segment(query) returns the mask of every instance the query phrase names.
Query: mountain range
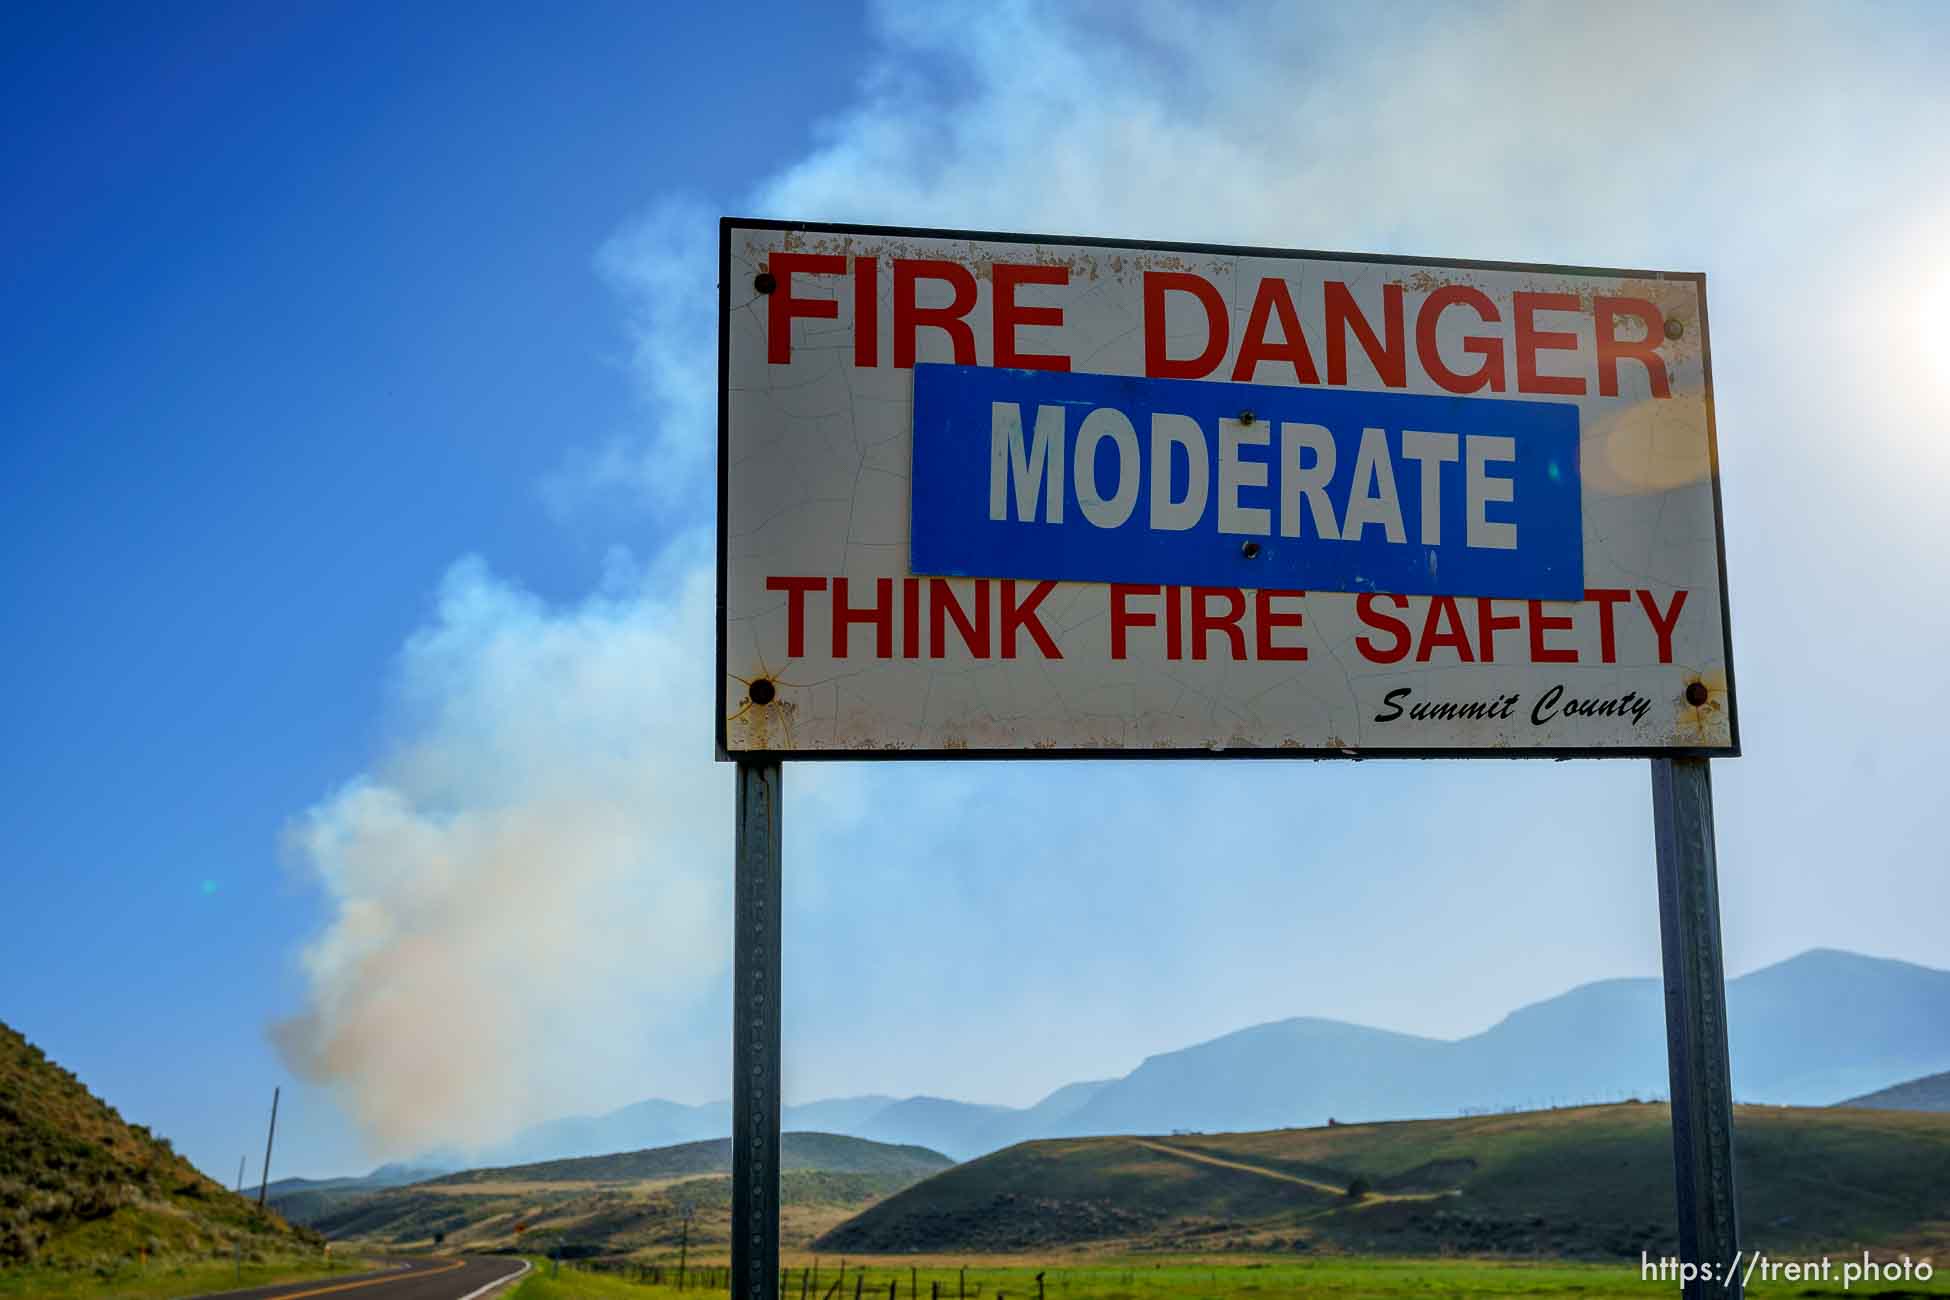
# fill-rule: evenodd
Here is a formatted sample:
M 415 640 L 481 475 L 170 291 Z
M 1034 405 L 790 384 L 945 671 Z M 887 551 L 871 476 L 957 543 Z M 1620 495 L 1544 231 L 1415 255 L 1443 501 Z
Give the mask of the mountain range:
M 1251 1026 L 1199 1044 L 1148 1058 L 1122 1078 L 1068 1084 L 1026 1109 L 931 1097 L 858 1096 L 785 1107 L 783 1128 L 845 1134 L 893 1144 L 926 1146 L 963 1161 L 1028 1139 L 1139 1133 L 1246 1131 L 1344 1122 L 1450 1116 L 1472 1112 L 1663 1096 L 1668 1091 L 1662 983 L 1656 978 L 1597 981 L 1515 1011 L 1482 1033 L 1448 1041 L 1322 1018 L 1296 1018 Z M 1950 1068 L 1950 971 L 1834 950 L 1813 950 L 1728 982 L 1732 1070 L 1737 1099 L 1748 1103 L 1825 1105 Z M 546 1122 L 465 1163 L 521 1164 L 722 1137 L 730 1131 L 729 1102 L 691 1106 L 652 1099 L 604 1115 Z

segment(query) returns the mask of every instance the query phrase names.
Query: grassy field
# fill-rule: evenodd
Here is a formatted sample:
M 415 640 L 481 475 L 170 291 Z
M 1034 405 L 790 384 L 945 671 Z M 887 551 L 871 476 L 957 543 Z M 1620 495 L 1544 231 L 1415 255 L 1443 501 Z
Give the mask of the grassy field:
M 128 1262 L 86 1270 L 40 1266 L 0 1267 L 0 1299 L 9 1300 L 167 1300 L 271 1283 L 341 1276 L 372 1270 L 371 1262 L 351 1258 L 326 1260 L 312 1254 L 296 1257 L 241 1261 L 204 1261 Z
M 642 1286 L 619 1276 L 588 1271 L 565 1265 L 553 1272 L 547 1260 L 533 1259 L 534 1270 L 518 1286 L 503 1295 L 509 1300 L 651 1300 L 666 1293 L 674 1298 L 681 1294 L 674 1288 Z M 690 1300 L 710 1300 L 711 1293 L 690 1290 L 680 1293 Z
M 1219 1300 L 1297 1296 L 1431 1300 L 1440 1297 L 1578 1297 L 1582 1300 L 1640 1300 L 1677 1291 L 1676 1284 L 1642 1279 L 1637 1263 L 1555 1263 L 1438 1259 L 1387 1259 L 1346 1257 L 1303 1261 L 1095 1261 L 1085 1268 L 1028 1264 L 960 1270 L 868 1262 L 864 1268 L 849 1263 L 843 1281 L 832 1263 L 819 1273 L 819 1294 L 807 1287 L 808 1300 L 830 1293 L 834 1300 L 852 1300 L 857 1280 L 861 1300 L 890 1300 L 912 1300 L 917 1280 L 921 1297 L 964 1300 L 1038 1300 L 1037 1273 L 1043 1273 L 1041 1300 Z M 649 1285 L 564 1265 L 553 1278 L 543 1264 L 513 1295 L 519 1300 L 706 1300 L 725 1292 Z M 1746 1294 L 1757 1297 L 1926 1296 L 1950 1295 L 1950 1279 L 1940 1275 L 1924 1285 L 1859 1284 L 1846 1292 L 1838 1280 L 1826 1285 L 1801 1281 L 1752 1282 Z M 796 1271 L 786 1286 L 787 1300 L 798 1297 Z

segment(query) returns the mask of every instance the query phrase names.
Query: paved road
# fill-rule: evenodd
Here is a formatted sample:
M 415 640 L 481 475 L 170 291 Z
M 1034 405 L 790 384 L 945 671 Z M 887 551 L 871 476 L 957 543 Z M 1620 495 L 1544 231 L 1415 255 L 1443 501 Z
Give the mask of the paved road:
M 502 1257 L 400 1259 L 392 1270 L 337 1278 L 315 1278 L 309 1281 L 219 1293 L 223 1300 L 297 1300 L 301 1297 L 331 1297 L 336 1300 L 462 1300 L 504 1296 L 509 1288 L 496 1285 L 520 1275 L 526 1268 L 524 1261 Z

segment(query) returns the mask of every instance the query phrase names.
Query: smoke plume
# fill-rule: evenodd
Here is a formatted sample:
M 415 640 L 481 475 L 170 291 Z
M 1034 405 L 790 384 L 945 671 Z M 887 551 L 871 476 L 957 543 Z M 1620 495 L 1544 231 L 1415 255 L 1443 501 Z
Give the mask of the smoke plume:
M 290 850 L 330 898 L 336 918 L 301 957 L 313 991 L 309 1008 L 274 1031 L 289 1061 L 307 1077 L 332 1084 L 377 1149 L 391 1154 L 441 1145 L 480 1146 L 560 1107 L 606 1101 L 619 1081 L 669 1079 L 653 1042 L 714 980 L 722 960 L 730 786 L 707 752 L 712 590 L 708 572 L 691 552 L 687 563 L 639 574 L 619 562 L 602 592 L 569 610 L 551 609 L 469 559 L 445 578 L 433 623 L 407 643 L 400 668 L 405 737 L 384 765 L 315 806 L 289 829 Z

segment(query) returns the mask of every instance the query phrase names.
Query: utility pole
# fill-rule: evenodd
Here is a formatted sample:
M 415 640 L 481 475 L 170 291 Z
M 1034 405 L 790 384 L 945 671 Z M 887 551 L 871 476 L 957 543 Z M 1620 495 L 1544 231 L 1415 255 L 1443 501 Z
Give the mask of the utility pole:
M 239 1170 L 236 1183 L 236 1193 L 241 1196 L 243 1182 L 244 1178 L 247 1155 L 240 1155 L 240 1161 Z
M 268 1185 L 268 1176 L 274 1139 L 279 1096 L 281 1091 L 281 1087 L 274 1087 L 274 1095 L 267 1140 L 266 1152 L 260 1187 L 260 1192 L 257 1203 L 259 1210 L 264 1209 Z

